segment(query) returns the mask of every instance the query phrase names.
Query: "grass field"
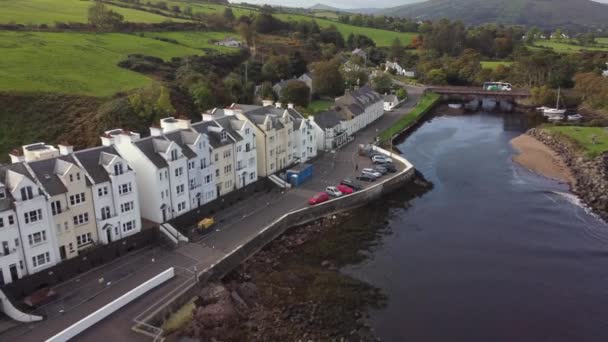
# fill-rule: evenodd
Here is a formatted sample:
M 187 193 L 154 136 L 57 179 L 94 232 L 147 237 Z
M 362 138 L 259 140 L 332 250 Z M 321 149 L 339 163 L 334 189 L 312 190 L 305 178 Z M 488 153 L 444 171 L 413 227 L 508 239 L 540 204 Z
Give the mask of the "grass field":
M 594 157 L 608 151 L 608 129 L 601 127 L 590 127 L 568 126 L 548 126 L 543 128 L 550 132 L 565 136 L 582 148 L 589 157 Z M 594 138 L 595 136 L 595 144 L 594 142 Z
M 384 131 L 379 135 L 380 141 L 382 143 L 386 143 L 390 141 L 393 137 L 401 132 L 407 128 L 411 125 L 420 117 L 427 113 L 439 102 L 441 98 L 438 94 L 432 93 L 426 93 L 421 99 L 413 110 L 398 121 L 395 124 Z
M 399 38 L 403 45 L 408 45 L 417 34 L 418 33 L 403 33 L 358 26 L 349 25 L 326 19 L 317 18 L 315 19 L 320 27 L 327 27 L 331 25 L 335 25 L 345 38 L 351 33 L 365 35 L 374 40 L 377 46 L 382 47 L 390 46 L 395 38 Z M 304 15 L 282 14 L 275 15 L 282 20 L 312 20 L 312 18 Z
M 491 69 L 496 69 L 499 65 L 510 66 L 514 63 L 513 62 L 501 61 L 482 61 L 481 64 L 482 68 Z
M 168 38 L 176 41 L 183 46 L 196 49 L 212 49 L 226 53 L 237 51 L 238 49 L 214 45 L 211 41 L 218 41 L 228 37 L 235 37 L 237 40 L 241 38 L 236 34 L 231 32 L 210 32 L 188 31 L 176 31 L 172 32 L 149 32 L 141 33 L 143 36 L 151 38 Z
M 568 40 L 557 41 L 555 40 L 543 40 L 535 41 L 535 45 L 539 47 L 552 48 L 555 52 L 564 53 L 574 53 L 578 52 L 582 50 L 597 51 L 608 51 L 608 44 L 603 40 L 597 39 L 598 44 L 595 46 L 582 46 L 568 43 Z
M 113 33 L 107 34 L 63 33 L 19 32 L 0 31 L 0 91 L 47 92 L 101 96 L 107 96 L 119 91 L 142 87 L 153 81 L 144 75 L 117 67 L 117 63 L 133 53 L 139 53 L 159 57 L 167 60 L 172 57 L 190 55 L 203 55 L 201 50 L 134 35 Z
M 92 1 L 82 0 L 0 0 L 0 23 L 37 24 L 47 24 L 52 25 L 56 22 L 70 22 L 83 23 L 87 22 L 87 14 L 88 8 L 92 5 Z M 174 19 L 151 13 L 132 9 L 127 9 L 114 6 L 110 6 L 111 9 L 124 15 L 125 21 L 147 23 L 160 23 L 168 20 L 177 21 L 182 21 L 184 20 Z

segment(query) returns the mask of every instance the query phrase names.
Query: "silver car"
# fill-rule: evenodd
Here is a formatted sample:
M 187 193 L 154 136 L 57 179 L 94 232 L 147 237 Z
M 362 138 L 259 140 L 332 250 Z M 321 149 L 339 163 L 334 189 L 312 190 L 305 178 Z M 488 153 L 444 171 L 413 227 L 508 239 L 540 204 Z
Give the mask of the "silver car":
M 361 173 L 367 175 L 377 178 L 383 177 L 381 176 L 383 175 L 379 172 L 373 169 L 369 168 L 365 168 L 361 170 Z

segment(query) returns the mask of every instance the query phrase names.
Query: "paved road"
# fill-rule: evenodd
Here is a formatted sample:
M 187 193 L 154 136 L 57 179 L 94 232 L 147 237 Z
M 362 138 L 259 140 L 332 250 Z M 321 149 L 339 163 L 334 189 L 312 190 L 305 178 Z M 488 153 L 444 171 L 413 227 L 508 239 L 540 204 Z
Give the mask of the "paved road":
M 189 243 L 171 251 L 158 247 L 148 249 L 126 256 L 59 286 L 58 291 L 64 295 L 61 300 L 45 308 L 48 318 L 41 322 L 23 326 L 0 335 L 0 340 L 43 341 L 171 266 L 189 270 L 202 270 L 256 235 L 263 228 L 287 212 L 307 206 L 307 199 L 327 186 L 337 184 L 341 179 L 356 176 L 359 170 L 369 165 L 369 159 L 358 156 L 358 145 L 373 142 L 378 133 L 390 126 L 414 107 L 423 92 L 421 88 L 407 86 L 410 99 L 399 108 L 387 114 L 357 134 L 355 140 L 334 153 L 325 153 L 314 162 L 314 178 L 301 187 L 281 192 L 259 193 L 217 214 L 216 230 L 195 243 Z M 191 280 L 185 270 L 177 277 L 140 298 L 76 337 L 74 341 L 149 341 L 150 339 L 131 330 L 134 318 L 152 306 L 156 307 L 178 287 Z M 59 310 L 65 311 L 59 315 Z

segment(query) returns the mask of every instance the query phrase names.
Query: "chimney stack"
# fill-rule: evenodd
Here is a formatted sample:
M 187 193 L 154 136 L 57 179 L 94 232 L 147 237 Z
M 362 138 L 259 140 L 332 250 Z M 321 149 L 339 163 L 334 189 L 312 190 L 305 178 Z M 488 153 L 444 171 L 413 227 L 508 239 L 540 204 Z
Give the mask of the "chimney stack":
M 72 154 L 74 150 L 72 145 L 71 145 L 67 143 L 62 143 L 58 145 L 59 149 L 59 153 L 64 156 L 66 156 Z

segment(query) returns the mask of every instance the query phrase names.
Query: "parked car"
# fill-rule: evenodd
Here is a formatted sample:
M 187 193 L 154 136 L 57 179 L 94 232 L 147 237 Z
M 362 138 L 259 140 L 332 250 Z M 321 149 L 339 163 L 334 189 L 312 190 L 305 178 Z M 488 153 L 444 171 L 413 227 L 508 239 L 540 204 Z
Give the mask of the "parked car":
M 383 164 L 381 164 L 374 167 L 374 170 L 382 174 L 382 175 L 386 175 L 388 173 L 388 169 L 383 166 Z
M 377 178 L 377 177 L 372 176 L 368 174 L 362 173 L 361 175 L 357 177 L 357 180 L 368 182 L 375 182 Z
M 369 154 L 370 160 L 373 160 L 374 157 L 379 156 L 384 156 L 384 154 L 377 152 L 372 152 Z
M 314 205 L 322 203 L 327 201 L 330 199 L 328 194 L 324 192 L 319 192 L 321 193 L 317 193 L 315 196 L 311 197 L 308 201 L 310 205 Z
M 325 191 L 329 196 L 336 197 L 336 198 L 340 197 L 344 195 L 338 188 L 333 186 L 330 186 L 325 189 Z
M 372 158 L 372 162 L 375 164 L 393 163 L 392 159 L 383 155 L 377 155 L 373 157 Z
M 363 189 L 363 186 L 359 183 L 350 179 L 343 179 L 340 184 L 343 185 L 344 185 L 354 190 L 354 191 L 358 191 Z
M 397 170 L 397 169 L 393 163 L 386 163 L 381 165 L 383 168 L 387 169 L 387 171 L 391 173 L 395 173 Z
M 378 178 L 382 177 L 382 174 L 379 172 L 371 168 L 365 168 L 361 170 L 362 174 L 366 174 L 376 178 Z
M 353 189 L 345 185 L 339 184 L 341 185 L 337 185 L 336 187 L 342 194 L 347 195 L 351 194 L 355 191 Z

